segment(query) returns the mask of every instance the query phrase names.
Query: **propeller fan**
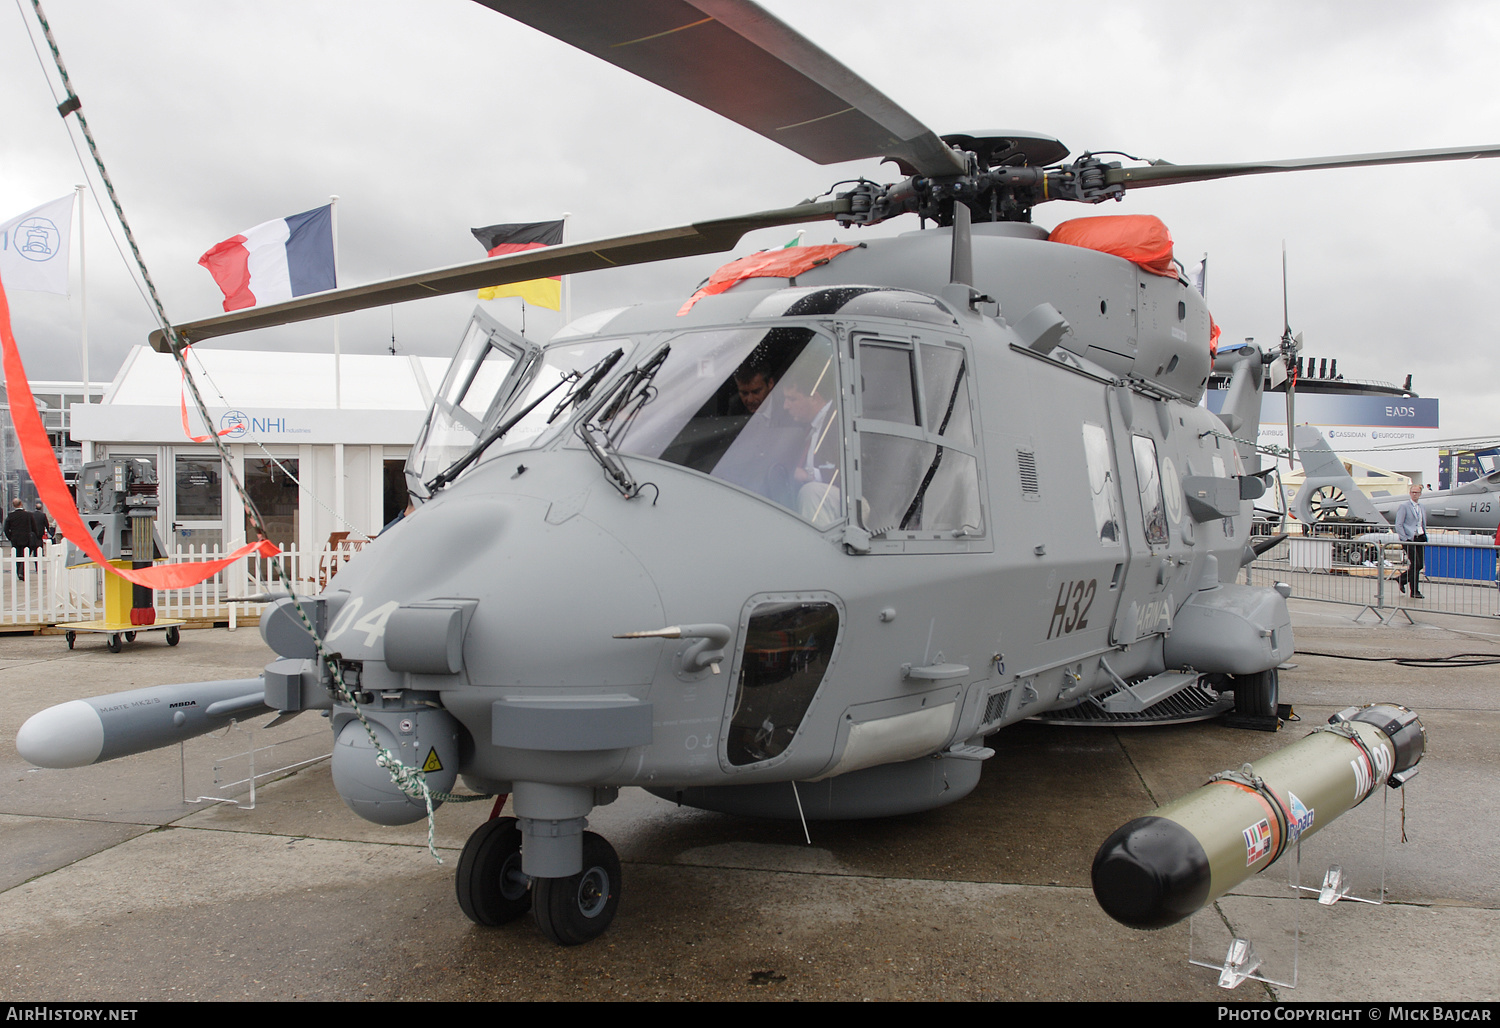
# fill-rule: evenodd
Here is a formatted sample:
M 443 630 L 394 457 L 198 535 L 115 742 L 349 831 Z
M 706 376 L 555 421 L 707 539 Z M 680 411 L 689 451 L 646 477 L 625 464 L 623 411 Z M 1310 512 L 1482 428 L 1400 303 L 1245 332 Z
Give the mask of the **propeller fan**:
M 1343 491 L 1338 487 L 1329 485 L 1317 488 L 1310 496 L 1310 505 L 1318 522 L 1327 522 L 1348 519 L 1350 514 L 1349 502 Z

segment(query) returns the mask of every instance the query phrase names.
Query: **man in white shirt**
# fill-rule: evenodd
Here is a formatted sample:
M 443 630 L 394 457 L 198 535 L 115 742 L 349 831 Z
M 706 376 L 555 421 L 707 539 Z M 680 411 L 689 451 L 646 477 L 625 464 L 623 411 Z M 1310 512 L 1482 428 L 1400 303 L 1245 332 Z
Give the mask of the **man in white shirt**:
M 1396 508 L 1394 525 L 1398 536 L 1403 543 L 1426 543 L 1425 511 L 1418 502 L 1422 492 L 1421 487 L 1414 484 L 1409 491 L 1410 501 Z M 1424 598 L 1420 592 L 1420 576 L 1423 566 L 1423 547 L 1419 545 L 1405 546 L 1408 558 L 1408 570 L 1401 575 L 1398 581 L 1404 593 L 1409 585 L 1412 598 Z
M 805 429 L 798 466 L 793 469 L 792 478 L 796 493 L 796 508 L 801 515 L 820 528 L 826 527 L 842 516 L 841 449 L 841 433 L 830 358 L 820 369 L 799 369 L 801 374 L 789 374 L 782 385 L 784 407 L 792 420 Z

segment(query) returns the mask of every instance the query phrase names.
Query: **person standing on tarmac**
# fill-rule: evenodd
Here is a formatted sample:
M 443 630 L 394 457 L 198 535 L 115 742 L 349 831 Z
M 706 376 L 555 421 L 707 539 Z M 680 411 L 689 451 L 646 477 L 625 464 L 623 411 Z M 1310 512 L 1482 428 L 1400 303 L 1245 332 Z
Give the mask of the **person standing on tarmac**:
M 1419 544 L 1426 542 L 1425 523 L 1425 512 L 1419 501 L 1423 489 L 1414 483 L 1409 490 L 1410 501 L 1396 508 L 1394 527 L 1398 536 L 1403 543 Z M 1409 583 L 1411 597 L 1419 599 L 1424 598 L 1420 591 L 1420 577 L 1423 567 L 1423 547 L 1419 545 L 1407 545 L 1408 569 L 1398 579 L 1402 591 L 1406 591 Z
M 41 555 L 44 545 L 53 535 L 51 528 L 50 519 L 44 508 L 42 501 L 38 499 L 30 516 L 33 522 L 33 541 L 30 554 L 37 556 Z
M 34 526 L 30 513 L 25 510 L 23 501 L 19 498 L 12 500 L 12 509 L 7 515 L 4 522 L 4 532 L 13 549 L 15 558 L 14 571 L 18 581 L 25 581 L 25 559 L 27 551 L 33 546 Z

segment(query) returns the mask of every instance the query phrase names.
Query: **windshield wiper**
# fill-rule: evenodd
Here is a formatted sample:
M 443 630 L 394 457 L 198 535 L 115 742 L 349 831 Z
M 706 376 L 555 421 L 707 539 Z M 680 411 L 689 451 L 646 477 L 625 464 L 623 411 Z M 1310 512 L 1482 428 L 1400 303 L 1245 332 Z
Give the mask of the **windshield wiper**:
M 569 390 L 547 418 L 547 424 L 552 424 L 569 406 L 585 403 L 599 383 L 613 368 L 623 356 L 623 348 L 618 348 L 596 365 L 591 373 L 575 388 Z
M 607 435 L 602 430 L 586 421 L 580 421 L 576 428 L 577 433 L 588 451 L 600 465 L 606 475 L 607 480 L 628 500 L 639 494 L 639 486 L 635 481 L 610 445 Z
M 569 391 L 547 419 L 549 425 L 571 404 L 584 401 L 603 378 L 623 356 L 623 348 L 618 348 L 597 364 L 588 375 L 578 370 L 570 371 L 516 414 L 497 425 L 495 429 L 480 439 L 458 460 L 425 485 L 429 494 L 454 480 L 476 460 L 488 447 L 501 438 L 564 384 L 583 382 L 580 387 Z
M 669 344 L 651 358 L 635 368 L 623 379 L 620 385 L 614 392 L 612 401 L 602 405 L 603 409 L 591 411 L 584 421 L 592 425 L 597 422 L 607 422 L 609 427 L 602 434 L 612 449 L 641 409 L 655 398 L 652 382 L 671 352 Z
M 627 374 L 618 387 L 604 397 L 575 424 L 575 432 L 604 471 L 607 479 L 627 500 L 639 494 L 640 488 L 620 459 L 614 445 L 642 407 L 654 397 L 650 384 L 671 351 L 668 346 Z M 609 423 L 608 429 L 601 427 L 600 421 Z

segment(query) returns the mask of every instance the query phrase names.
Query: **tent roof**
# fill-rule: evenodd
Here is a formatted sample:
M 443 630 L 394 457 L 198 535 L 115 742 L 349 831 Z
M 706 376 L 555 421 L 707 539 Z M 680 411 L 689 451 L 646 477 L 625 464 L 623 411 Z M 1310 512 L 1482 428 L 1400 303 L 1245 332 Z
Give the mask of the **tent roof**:
M 193 348 L 187 361 L 208 406 L 335 409 L 335 363 L 333 353 L 275 352 Z M 451 358 L 357 354 L 344 354 L 338 359 L 343 409 L 425 411 L 449 364 Z M 103 398 L 106 404 L 178 407 L 183 388 L 177 363 L 170 354 L 159 353 L 146 346 L 134 347 Z

